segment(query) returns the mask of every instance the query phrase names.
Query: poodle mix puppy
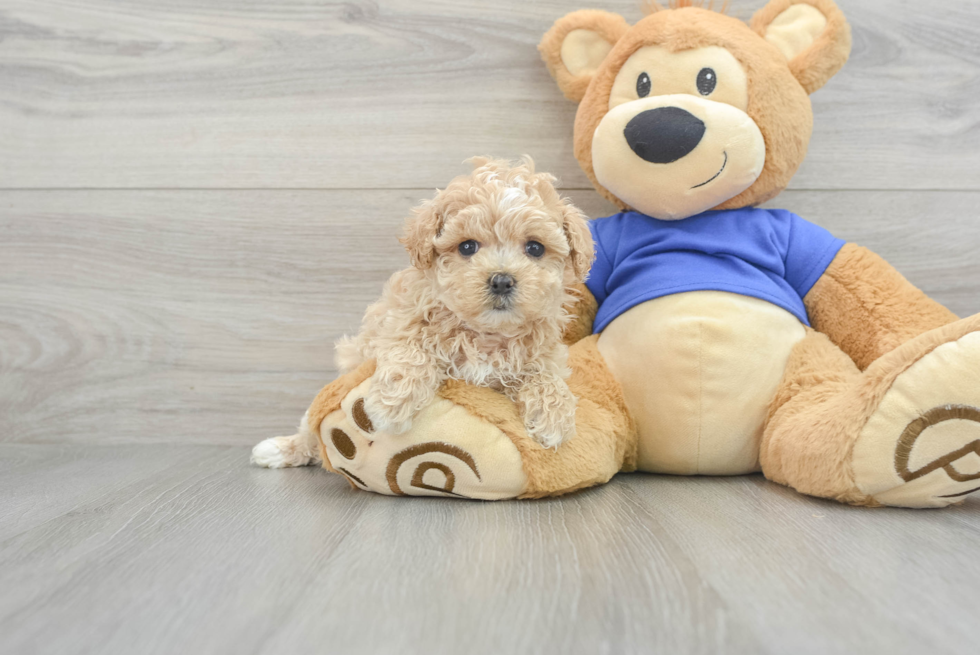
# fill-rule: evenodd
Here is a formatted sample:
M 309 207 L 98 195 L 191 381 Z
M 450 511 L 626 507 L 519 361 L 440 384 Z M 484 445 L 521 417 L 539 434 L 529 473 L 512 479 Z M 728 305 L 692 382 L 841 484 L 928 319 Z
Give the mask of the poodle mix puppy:
M 567 310 L 578 301 L 576 287 L 585 280 L 595 252 L 585 216 L 553 188 L 554 176 L 536 172 L 529 156 L 517 163 L 475 157 L 473 173 L 459 177 L 413 211 L 402 239 L 413 265 L 394 274 L 386 283 L 381 299 L 367 309 L 359 335 L 337 342 L 337 364 L 344 373 L 374 358 L 377 366 L 364 406 L 376 431 L 397 434 L 410 429 L 413 416 L 431 403 L 443 381 L 455 379 L 500 390 L 519 406 L 529 435 L 544 447 L 555 447 L 574 435 L 576 401 L 566 383 L 568 350 L 561 337 L 571 318 Z M 253 450 L 253 462 L 270 467 L 306 465 L 318 458 L 317 438 L 302 422 L 299 435 L 265 440 Z

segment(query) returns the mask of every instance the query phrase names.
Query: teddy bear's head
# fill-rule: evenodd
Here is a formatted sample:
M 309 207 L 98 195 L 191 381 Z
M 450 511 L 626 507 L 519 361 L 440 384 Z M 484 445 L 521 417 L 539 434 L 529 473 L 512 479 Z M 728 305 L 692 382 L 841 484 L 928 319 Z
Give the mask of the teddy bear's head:
M 783 190 L 804 159 L 812 128 L 812 111 L 808 95 L 823 86 L 845 63 L 851 47 L 850 29 L 842 13 L 831 0 L 772 0 L 753 17 L 751 26 L 718 12 L 692 5 L 692 0 L 676 0 L 668 10 L 654 5 L 652 13 L 631 27 L 620 15 L 594 10 L 575 11 L 558 20 L 538 46 L 551 72 L 566 97 L 579 103 L 574 130 L 574 155 L 597 189 L 613 203 L 661 219 L 682 219 L 710 209 L 733 209 L 763 203 Z

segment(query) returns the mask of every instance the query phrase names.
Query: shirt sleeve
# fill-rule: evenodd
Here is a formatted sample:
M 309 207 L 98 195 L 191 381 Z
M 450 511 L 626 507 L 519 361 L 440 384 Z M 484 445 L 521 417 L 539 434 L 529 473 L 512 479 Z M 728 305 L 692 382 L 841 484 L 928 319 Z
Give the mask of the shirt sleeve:
M 773 211 L 787 214 L 790 230 L 786 255 L 786 280 L 802 299 L 827 269 L 845 242 L 836 238 L 826 229 L 809 222 L 794 214 L 780 210 Z
M 606 251 L 603 242 L 603 234 L 607 234 L 610 230 L 604 229 L 613 217 L 590 220 L 589 225 L 594 243 L 596 255 L 592 265 L 586 285 L 595 298 L 597 303 L 601 305 L 608 295 L 607 284 L 613 269 L 612 262 Z

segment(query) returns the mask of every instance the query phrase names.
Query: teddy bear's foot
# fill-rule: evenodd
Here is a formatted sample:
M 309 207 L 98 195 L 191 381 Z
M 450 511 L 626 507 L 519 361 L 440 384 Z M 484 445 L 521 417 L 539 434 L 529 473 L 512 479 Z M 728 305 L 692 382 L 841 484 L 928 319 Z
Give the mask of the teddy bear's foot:
M 384 433 L 373 423 L 365 402 L 376 367 L 373 360 L 329 383 L 315 398 L 302 423 L 314 437 L 325 468 L 345 476 L 352 487 L 384 494 L 487 499 L 536 498 L 559 495 L 606 482 L 619 471 L 636 469 L 637 436 L 620 388 L 598 351 L 596 335 L 582 339 L 570 348 L 569 363 L 572 372 L 567 384 L 575 399 L 575 435 L 556 450 L 542 447 L 528 436 L 517 405 L 505 395 L 494 390 L 449 380 L 439 391 L 435 399 L 414 417 L 411 428 L 403 434 Z
M 971 493 L 980 490 L 980 332 L 970 332 L 928 351 L 897 376 L 882 397 L 855 442 L 851 461 L 856 487 L 878 504 L 905 507 L 942 507 L 962 500 Z
M 365 407 L 365 399 L 372 381 L 368 378 L 344 397 L 339 408 L 324 417 L 319 432 L 328 467 L 345 476 L 353 487 L 388 495 L 404 495 L 458 497 L 493 500 L 517 497 L 525 491 L 526 479 L 520 454 L 511 439 L 492 424 L 475 416 L 459 405 L 440 396 L 415 416 L 410 430 L 402 434 L 390 434 L 376 430 Z

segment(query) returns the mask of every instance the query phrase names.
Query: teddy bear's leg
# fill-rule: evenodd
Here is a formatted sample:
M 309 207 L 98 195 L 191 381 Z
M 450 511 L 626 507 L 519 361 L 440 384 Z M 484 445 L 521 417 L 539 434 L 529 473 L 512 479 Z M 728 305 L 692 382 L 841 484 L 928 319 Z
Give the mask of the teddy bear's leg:
M 824 335 L 813 330 L 794 348 L 783 380 L 771 406 L 761 448 L 761 463 L 765 476 L 805 493 L 860 505 L 887 505 L 909 507 L 939 507 L 954 503 L 980 488 L 980 315 L 933 329 L 891 350 L 860 371 L 853 361 Z
M 364 398 L 370 388 L 373 362 L 336 380 L 322 391 L 309 410 L 310 425 L 320 438 L 320 450 L 325 468 L 344 475 L 353 487 L 389 495 L 416 495 L 494 499 L 557 495 L 608 481 L 617 471 L 635 469 L 636 433 L 625 407 L 621 389 L 608 370 L 596 347 L 597 337 L 586 337 L 570 349 L 569 365 L 573 372 L 568 385 L 577 398 L 576 435 L 556 450 L 542 447 L 528 436 L 516 405 L 500 392 L 451 381 L 441 389 L 435 401 L 416 415 L 411 428 L 403 434 L 386 434 L 376 430 L 365 407 Z

